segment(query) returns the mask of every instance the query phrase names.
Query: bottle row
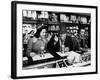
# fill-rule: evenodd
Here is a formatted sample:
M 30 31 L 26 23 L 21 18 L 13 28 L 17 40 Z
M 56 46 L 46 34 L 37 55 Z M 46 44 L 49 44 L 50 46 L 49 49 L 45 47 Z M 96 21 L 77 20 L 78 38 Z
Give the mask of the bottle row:
M 53 33 L 51 32 L 56 33 L 63 32 L 70 33 L 70 34 L 75 36 L 76 35 L 78 34 L 80 29 L 81 29 L 78 25 L 74 26 L 64 26 L 54 25 L 50 25 L 46 27 L 48 28 L 47 29 L 48 33 Z M 32 30 L 36 33 L 37 29 L 43 26 L 44 26 L 44 24 L 40 25 L 33 24 L 35 25 L 27 24 L 23 24 L 23 33 L 25 33 L 26 29 L 29 34 Z M 88 27 L 84 27 L 85 30 L 88 31 Z M 46 26 L 46 25 L 45 24 L 45 26 Z
M 41 11 L 27 10 L 23 10 L 23 21 L 30 21 L 34 20 L 39 21 L 46 21 L 51 22 L 49 21 L 54 22 L 60 22 L 73 23 L 89 24 L 91 23 L 91 19 L 90 14 L 86 14 L 86 12 L 84 15 L 80 13 L 81 14 L 77 13 L 66 13 L 68 12 L 64 13 L 62 13 L 58 12 L 60 13 L 55 12 Z

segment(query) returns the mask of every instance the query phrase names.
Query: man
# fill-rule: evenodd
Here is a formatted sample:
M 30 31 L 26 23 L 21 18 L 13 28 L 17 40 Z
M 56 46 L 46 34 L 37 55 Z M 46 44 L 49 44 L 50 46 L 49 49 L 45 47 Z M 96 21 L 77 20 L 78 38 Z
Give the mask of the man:
M 65 51 L 70 51 L 72 47 L 72 42 L 70 41 L 72 41 L 70 36 L 68 36 L 67 37 L 66 32 L 62 32 L 59 38 L 58 35 L 53 35 L 49 42 L 48 41 L 47 47 L 48 51 L 53 52 L 57 52 L 61 51 L 62 45 L 64 45 Z
M 69 34 L 70 33 L 62 32 L 60 38 L 61 36 L 60 43 L 60 48 L 62 44 L 63 45 L 65 46 L 65 51 L 69 51 L 72 50 L 72 40 Z
M 80 32 L 79 36 L 80 48 L 87 48 L 87 42 L 88 44 L 87 39 L 85 35 L 85 29 L 81 29 Z

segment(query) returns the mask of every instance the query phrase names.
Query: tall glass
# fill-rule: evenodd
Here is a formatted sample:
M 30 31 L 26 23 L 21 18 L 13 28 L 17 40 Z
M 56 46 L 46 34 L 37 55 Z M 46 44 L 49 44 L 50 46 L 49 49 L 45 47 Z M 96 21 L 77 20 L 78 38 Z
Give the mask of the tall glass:
M 63 43 L 61 46 L 61 53 L 64 53 L 65 51 L 65 45 Z
M 42 46 L 41 45 L 40 50 L 41 48 L 40 57 L 45 57 L 44 52 L 44 48 L 46 47 Z

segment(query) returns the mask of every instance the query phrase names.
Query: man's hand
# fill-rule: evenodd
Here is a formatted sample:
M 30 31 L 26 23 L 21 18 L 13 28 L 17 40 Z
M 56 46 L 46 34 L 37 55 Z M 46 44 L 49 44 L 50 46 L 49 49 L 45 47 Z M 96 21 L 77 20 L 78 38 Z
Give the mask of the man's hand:
M 68 52 L 69 51 L 69 47 L 65 47 L 65 52 Z

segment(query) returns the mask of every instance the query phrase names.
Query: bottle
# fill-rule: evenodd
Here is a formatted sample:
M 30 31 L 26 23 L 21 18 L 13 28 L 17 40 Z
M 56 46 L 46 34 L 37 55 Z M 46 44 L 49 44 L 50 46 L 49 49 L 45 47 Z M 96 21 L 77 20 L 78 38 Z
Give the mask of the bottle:
M 45 57 L 44 52 L 44 46 L 41 46 L 40 49 L 41 49 L 40 56 L 41 57 Z
M 65 47 L 63 43 L 61 46 L 61 53 L 64 53 L 65 49 Z

